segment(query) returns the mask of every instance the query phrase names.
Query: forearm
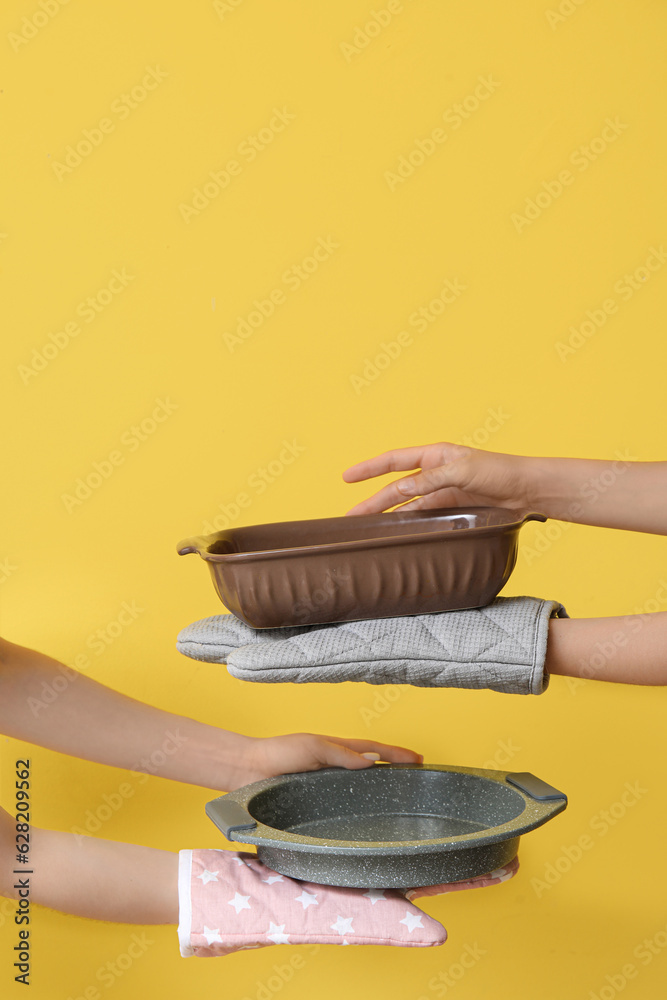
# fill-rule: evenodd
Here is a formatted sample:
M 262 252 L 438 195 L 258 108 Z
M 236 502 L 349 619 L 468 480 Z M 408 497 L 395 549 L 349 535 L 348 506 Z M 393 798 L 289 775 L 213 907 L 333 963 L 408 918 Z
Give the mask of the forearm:
M 0 732 L 47 748 L 100 763 L 153 774 L 180 781 L 220 790 L 228 790 L 244 784 L 249 747 L 254 741 L 249 738 L 158 709 L 114 691 L 40 653 L 3 641 L 0 645 Z M 43 693 L 49 690 L 56 696 L 47 702 Z
M 12 852 L 13 818 L 0 809 L 0 836 L 2 867 L 0 875 L 0 894 L 16 900 L 27 878 L 32 902 L 72 915 L 94 919 L 136 924 L 178 924 L 178 855 L 168 851 L 80 836 L 69 833 L 32 828 L 30 832 L 30 866 L 28 875 L 23 872 L 15 873 Z
M 550 673 L 587 679 L 644 685 L 667 685 L 667 612 L 633 616 L 586 619 L 552 619 L 549 625 L 549 635 L 547 647 L 546 668 Z
M 530 505 L 552 518 L 586 524 L 667 535 L 667 462 L 631 462 L 622 458 L 607 461 L 601 460 L 546 458 L 524 459 Z

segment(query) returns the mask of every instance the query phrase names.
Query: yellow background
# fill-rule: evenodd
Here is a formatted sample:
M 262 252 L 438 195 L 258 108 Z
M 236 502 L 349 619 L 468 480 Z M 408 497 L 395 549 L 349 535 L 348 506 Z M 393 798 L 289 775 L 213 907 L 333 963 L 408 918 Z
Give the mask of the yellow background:
M 431 900 L 425 908 L 448 926 L 450 939 L 440 950 L 322 948 L 279 993 L 286 998 L 428 998 L 446 995 L 433 981 L 476 944 L 485 954 L 449 992 L 459 998 L 590 997 L 631 961 L 640 969 L 626 997 L 661 997 L 667 970 L 664 951 L 642 966 L 632 950 L 664 929 L 664 691 L 555 680 L 539 700 L 481 692 L 405 689 L 390 703 L 373 686 L 250 686 L 175 652 L 175 635 L 185 623 L 221 611 L 203 563 L 174 553 L 178 539 L 199 532 L 243 491 L 253 500 L 233 524 L 341 514 L 370 490 L 341 482 L 342 468 L 391 447 L 468 438 L 494 451 L 651 460 L 665 458 L 665 266 L 622 302 L 612 287 L 666 240 L 664 3 L 617 0 L 564 3 L 523 0 L 513 3 L 409 0 L 362 49 L 342 51 L 384 3 L 236 0 L 235 5 L 69 2 L 23 43 L 11 41 L 42 8 L 33 0 L 3 6 L 5 173 L 0 245 L 6 333 L 0 392 L 5 407 L 2 557 L 11 569 L 0 584 L 3 635 L 72 663 L 94 633 L 116 619 L 125 600 L 144 610 L 92 664 L 89 675 L 134 697 L 235 730 L 262 735 L 303 730 L 372 737 L 415 747 L 430 761 L 482 766 L 511 746 L 511 769 L 533 771 L 569 793 L 569 811 L 522 842 L 520 875 L 503 887 Z M 666 539 L 576 526 L 530 525 L 521 533 L 524 550 L 540 542 L 539 557 L 522 556 L 505 592 L 557 598 L 576 616 L 625 614 L 655 599 L 667 574 Z M 156 928 L 148 951 L 105 994 L 252 998 L 291 951 L 273 948 L 210 962 L 180 959 L 174 928 Z M 86 922 L 42 910 L 34 914 L 33 998 L 65 998 L 96 984 L 96 970 L 126 950 L 132 928 Z M 3 740 L 3 803 L 9 806 L 14 759 L 28 752 L 33 760 L 35 821 L 68 830 L 133 775 Z M 100 830 L 101 836 L 173 849 L 224 845 L 202 811 L 209 792 L 152 778 Z M 350 380 L 407 326 L 409 314 L 435 297 L 446 277 L 466 284 L 466 292 L 358 393 Z M 271 120 L 275 107 L 296 117 L 188 223 L 179 207 Z M 124 267 L 134 280 L 41 370 L 26 377 L 23 367 Z M 276 287 L 287 297 L 253 335 L 231 352 L 222 337 Z M 619 310 L 563 362 L 555 348 L 611 295 Z M 448 138 L 393 192 L 385 176 L 438 126 Z M 281 276 L 310 253 L 321 236 L 341 244 L 296 291 L 286 289 Z M 119 447 L 124 460 L 91 496 L 68 512 L 63 497 Z M 587 831 L 595 845 L 541 896 L 532 883 Z M 566 168 L 575 180 L 519 232 L 511 218 Z M 53 166 L 106 116 L 115 128 L 61 180 Z M 500 86 L 457 128 L 443 125 L 443 114 L 490 75 Z M 619 800 L 627 781 L 647 790 L 604 836 L 591 831 L 590 820 Z M 305 449 L 262 494 L 248 485 L 251 475 L 278 457 L 286 439 Z M 584 171 L 569 158 L 601 134 L 607 118 L 627 126 Z M 167 75 L 125 118 L 110 109 L 147 74 L 155 66 Z M 127 442 L 160 397 L 178 408 L 133 450 Z M 23 995 L 11 980 L 12 925 L 3 908 L 0 977 L 8 996 Z M 485 431 L 491 408 L 504 416 Z

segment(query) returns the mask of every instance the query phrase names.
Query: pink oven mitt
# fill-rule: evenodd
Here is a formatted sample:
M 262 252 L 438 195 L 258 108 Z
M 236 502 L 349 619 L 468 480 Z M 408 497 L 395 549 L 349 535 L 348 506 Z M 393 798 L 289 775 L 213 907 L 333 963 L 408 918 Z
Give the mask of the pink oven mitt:
M 448 936 L 440 923 L 418 909 L 398 890 L 350 889 L 305 882 L 275 873 L 258 860 L 255 854 L 214 849 L 181 851 L 179 855 L 179 942 L 182 956 L 214 957 L 275 944 L 363 944 L 426 947 L 443 944 Z M 413 897 L 496 883 L 512 877 L 518 866 L 516 859 L 510 865 L 481 878 L 408 892 Z
M 497 869 L 487 874 L 454 882 L 402 890 L 406 898 L 412 901 L 420 898 L 439 895 L 451 892 L 484 887 L 499 884 L 514 877 L 519 867 L 518 856 L 503 867 Z

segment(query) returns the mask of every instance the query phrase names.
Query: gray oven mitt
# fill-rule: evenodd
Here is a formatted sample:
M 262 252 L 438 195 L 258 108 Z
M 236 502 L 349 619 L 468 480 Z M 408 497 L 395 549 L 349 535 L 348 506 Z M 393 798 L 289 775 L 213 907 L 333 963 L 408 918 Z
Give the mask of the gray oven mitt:
M 251 628 L 230 614 L 206 618 L 183 629 L 177 637 L 177 649 L 189 657 L 210 662 L 227 663 L 230 674 L 239 679 L 258 682 L 325 682 L 362 681 L 374 684 L 408 684 L 424 687 L 488 688 L 496 691 L 517 694 L 541 694 L 549 684 L 544 665 L 550 617 L 568 617 L 561 603 L 528 597 L 497 598 L 484 608 L 393 618 L 374 619 L 343 623 L 257 630 Z

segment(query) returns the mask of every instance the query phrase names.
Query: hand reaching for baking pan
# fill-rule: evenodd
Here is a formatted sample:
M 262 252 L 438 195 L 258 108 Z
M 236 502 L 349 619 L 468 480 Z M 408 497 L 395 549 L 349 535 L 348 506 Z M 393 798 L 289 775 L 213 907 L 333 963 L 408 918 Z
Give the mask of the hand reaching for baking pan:
M 449 443 L 440 443 L 425 446 L 392 450 L 348 468 L 342 475 L 347 483 L 363 481 L 392 472 L 411 472 L 407 476 L 385 486 L 374 495 L 353 507 L 347 514 L 367 514 L 385 511 L 401 503 L 401 510 L 470 506 L 505 506 L 516 508 L 530 506 L 526 490 L 528 477 L 524 464 L 532 460 L 515 456 L 491 453 Z
M 609 460 L 529 457 L 496 453 L 443 442 L 431 445 L 392 450 L 348 468 L 342 476 L 350 484 L 394 472 L 410 473 L 383 487 L 375 494 L 353 507 L 348 513 L 353 515 L 377 513 L 401 505 L 400 510 L 471 506 L 498 506 L 542 512 L 551 518 L 591 525 L 663 534 L 667 534 L 667 462 L 637 462 L 620 450 Z
M 607 460 L 525 457 L 489 452 L 448 443 L 440 443 L 427 446 L 392 450 L 348 468 L 342 475 L 347 483 L 359 482 L 393 472 L 410 472 L 347 511 L 354 515 L 379 513 L 398 506 L 399 511 L 442 507 L 499 506 L 514 509 L 526 508 L 556 519 L 591 525 L 667 535 L 667 462 L 639 462 L 617 449 L 615 457 Z M 653 685 L 667 685 L 667 612 L 604 618 L 551 619 L 545 665 L 548 673 L 604 681 Z M 653 602 L 659 607 L 662 585 Z M 603 649 L 611 649 L 613 654 L 601 655 Z

